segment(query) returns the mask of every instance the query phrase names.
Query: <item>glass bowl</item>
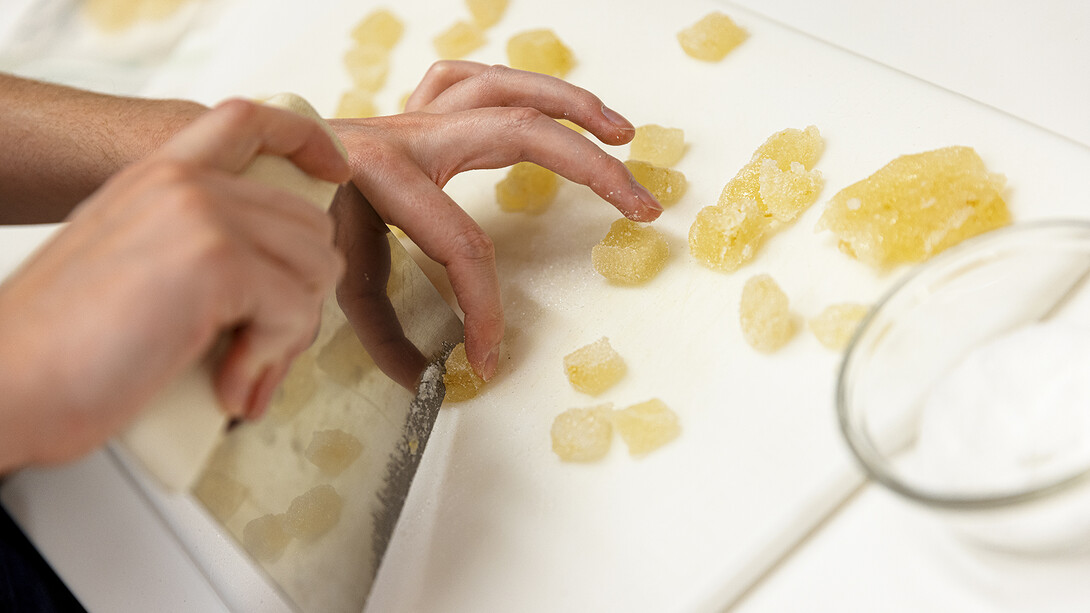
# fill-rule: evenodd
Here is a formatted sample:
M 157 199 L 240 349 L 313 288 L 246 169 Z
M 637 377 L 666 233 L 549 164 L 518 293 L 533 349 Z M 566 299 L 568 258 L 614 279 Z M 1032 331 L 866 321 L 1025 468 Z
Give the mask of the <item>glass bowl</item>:
M 1058 220 L 1015 225 L 979 236 L 941 254 L 915 269 L 879 302 L 860 325 L 845 354 L 838 379 L 837 408 L 840 427 L 850 449 L 871 478 L 909 500 L 939 513 L 958 533 L 986 546 L 1020 552 L 1043 553 L 1090 549 L 1090 281 L 1090 221 Z

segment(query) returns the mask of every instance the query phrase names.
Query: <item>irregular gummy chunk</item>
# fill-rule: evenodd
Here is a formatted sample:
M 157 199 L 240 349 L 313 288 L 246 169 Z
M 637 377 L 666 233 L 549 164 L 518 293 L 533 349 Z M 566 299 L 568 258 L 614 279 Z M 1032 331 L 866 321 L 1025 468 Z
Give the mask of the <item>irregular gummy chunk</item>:
M 657 275 L 664 267 L 669 255 L 669 247 L 664 237 L 651 226 L 621 218 L 612 223 L 609 231 L 602 241 L 592 247 L 592 262 L 595 270 L 611 282 L 622 285 L 635 285 L 645 283 Z
M 623 377 L 627 370 L 625 362 L 610 344 L 608 338 L 604 337 L 595 342 L 578 349 L 563 358 L 564 368 L 570 382 L 578 391 L 593 395 L 599 394 L 615 384 Z
M 611 405 L 606 404 L 584 409 L 576 408 L 565 411 L 556 417 L 551 428 L 552 449 L 561 460 L 571 462 L 587 462 L 599 460 L 607 454 L 612 442 Z
M 670 167 L 679 162 L 685 151 L 684 131 L 677 128 L 669 128 L 654 124 L 647 124 L 636 128 L 635 135 L 630 144 L 630 159 L 648 162 L 657 166 Z
M 824 151 L 824 142 L 816 126 L 809 126 L 804 130 L 786 129 L 771 136 L 755 151 L 750 160 L 724 188 L 719 197 L 718 204 L 725 205 L 746 200 L 754 200 L 763 214 L 769 214 L 760 195 L 760 176 L 761 168 L 765 160 L 774 160 L 780 171 L 790 171 L 793 163 L 800 163 L 805 170 L 811 170 Z
M 841 351 L 847 346 L 859 324 L 869 311 L 868 306 L 852 303 L 843 303 L 829 306 L 820 314 L 808 320 L 808 327 L 820 343 L 830 349 Z
M 508 40 L 507 51 L 510 66 L 517 69 L 547 74 L 563 79 L 576 63 L 572 52 L 550 29 L 536 29 L 517 34 Z
M 668 168 L 657 166 L 651 163 L 637 160 L 629 160 L 624 163 L 635 179 L 649 191 L 663 207 L 671 206 L 679 201 L 687 189 L 687 179 L 682 172 Z
M 754 349 L 766 353 L 770 353 L 780 348 L 790 340 L 795 331 L 795 321 L 789 309 L 789 299 L 770 275 L 762 274 L 753 277 L 747 281 L 743 288 L 740 307 L 740 324 L 744 338 Z
M 345 387 L 355 387 L 367 373 L 376 368 L 373 361 L 358 339 L 351 325 L 346 323 L 337 329 L 331 338 L 319 353 L 316 359 L 317 366 L 336 382 Z
M 919 262 L 967 238 L 1010 223 L 1010 214 L 1000 194 L 1005 184 L 1005 176 L 989 172 L 973 148 L 957 146 L 898 157 L 869 177 L 842 190 L 830 200 L 817 228 L 831 230 L 838 238 L 841 250 L 859 260 L 880 268 L 900 263 Z
M 373 117 L 379 114 L 376 106 L 373 101 L 373 92 L 369 91 L 352 89 L 344 93 L 340 99 L 334 115 L 339 118 L 360 118 Z
M 273 397 L 268 410 L 268 417 L 278 423 L 284 423 L 295 417 L 307 404 L 313 397 L 317 388 L 315 349 L 308 349 L 295 359 Z
M 720 271 L 733 271 L 753 258 L 769 227 L 769 219 L 762 214 L 754 200 L 744 200 L 731 205 L 711 205 L 700 210 L 690 230 L 688 239 L 692 255 L 705 266 Z
M 331 530 L 339 521 L 344 502 L 341 497 L 331 485 L 324 484 L 317 486 L 298 496 L 293 500 L 284 516 L 284 529 L 288 534 L 306 541 L 314 540 Z
M 655 398 L 613 413 L 612 418 L 615 427 L 626 444 L 631 455 L 641 455 L 651 452 L 676 438 L 680 433 L 680 427 L 677 415 L 659 399 Z
M 530 162 L 519 162 L 512 166 L 505 177 L 496 186 L 496 197 L 501 209 L 510 212 L 540 213 L 546 210 L 557 194 L 559 183 L 557 175 L 549 170 Z
M 349 433 L 339 429 L 329 429 L 314 432 L 310 443 L 304 453 L 305 457 L 325 474 L 329 476 L 338 475 L 351 465 L 361 454 L 363 447 L 358 438 Z
M 233 516 L 247 496 L 248 492 L 247 488 L 231 477 L 221 472 L 209 470 L 204 473 L 193 489 L 193 494 L 213 516 L 223 522 Z
M 356 90 L 363 92 L 375 92 L 381 89 L 386 81 L 389 68 L 389 51 L 382 46 L 371 44 L 355 45 L 347 51 L 344 57 L 344 62 L 347 70 L 353 80 Z
M 143 20 L 159 20 L 169 16 L 189 0 L 86 0 L 80 4 L 83 12 L 98 28 L 108 32 L 116 32 L 124 30 Z
M 463 57 L 483 46 L 486 42 L 483 31 L 476 24 L 464 21 L 459 21 L 435 37 L 432 42 L 441 59 L 458 59 Z
M 678 40 L 685 53 L 696 59 L 712 62 L 720 61 L 732 50 L 748 38 L 748 33 L 740 27 L 728 16 L 720 12 L 714 12 L 707 15 L 691 26 L 680 31 L 677 35 Z
M 475 397 L 483 386 L 485 382 L 478 376 L 469 363 L 465 349 L 464 343 L 458 343 L 450 353 L 445 363 L 446 372 L 443 376 L 444 384 L 446 389 L 444 402 L 461 402 Z
M 263 562 L 274 562 L 279 559 L 292 537 L 285 529 L 284 515 L 276 514 L 269 514 L 254 519 L 247 523 L 243 529 L 242 538 L 243 547 L 256 559 Z
M 824 183 L 820 172 L 815 170 L 807 171 L 800 162 L 791 162 L 789 170 L 785 171 L 781 170 L 775 160 L 765 158 L 761 162 L 759 173 L 759 189 L 760 199 L 768 213 L 779 222 L 789 222 L 794 220 L 816 200 Z
M 466 3 L 476 25 L 484 30 L 498 23 L 507 8 L 508 0 L 466 0 Z
M 404 29 L 403 22 L 387 9 L 376 9 L 363 18 L 354 28 L 351 35 L 358 43 L 368 45 L 378 45 L 388 50 L 393 48 L 400 39 Z

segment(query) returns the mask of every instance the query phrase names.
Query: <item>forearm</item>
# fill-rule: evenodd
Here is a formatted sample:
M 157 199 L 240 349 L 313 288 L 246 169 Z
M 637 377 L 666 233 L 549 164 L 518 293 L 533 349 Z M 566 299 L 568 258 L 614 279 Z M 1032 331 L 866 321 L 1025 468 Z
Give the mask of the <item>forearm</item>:
M 200 104 L 177 100 L 152 100 L 111 96 L 0 74 L 0 223 L 40 223 L 60 221 L 81 201 L 118 170 L 148 154 L 205 110 Z

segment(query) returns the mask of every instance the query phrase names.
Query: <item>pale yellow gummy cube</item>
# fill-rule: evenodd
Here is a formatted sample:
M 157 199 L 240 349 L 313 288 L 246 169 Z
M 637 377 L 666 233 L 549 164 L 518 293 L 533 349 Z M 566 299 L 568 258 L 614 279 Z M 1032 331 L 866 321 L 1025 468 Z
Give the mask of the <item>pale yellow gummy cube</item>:
M 460 402 L 476 397 L 485 383 L 471 367 L 466 354 L 464 343 L 458 343 L 450 353 L 445 363 L 445 373 L 443 377 L 444 383 L 446 389 L 444 402 Z
M 776 351 L 788 342 L 796 332 L 794 318 L 790 311 L 788 298 L 772 277 L 766 274 L 761 274 L 750 278 L 743 287 L 740 306 L 740 323 L 743 336 L 749 345 L 760 352 L 769 353 Z
M 685 53 L 696 59 L 711 62 L 721 61 L 727 54 L 748 38 L 748 33 L 740 27 L 728 16 L 720 12 L 714 12 L 707 15 L 691 26 L 682 30 L 677 35 L 678 40 Z
M 351 434 L 340 429 L 314 431 L 310 442 L 304 453 L 307 460 L 317 467 L 323 473 L 328 476 L 336 476 L 352 465 L 361 454 L 363 447 L 358 438 Z
M 194 495 L 214 517 L 224 522 L 235 514 L 248 495 L 247 488 L 228 475 L 218 471 L 210 470 L 203 473 L 193 489 Z
M 354 28 L 351 35 L 358 43 L 378 45 L 388 50 L 393 48 L 401 38 L 404 28 L 402 21 L 387 9 L 381 8 L 373 11 L 363 18 Z
M 648 162 L 637 160 L 629 160 L 624 163 L 635 179 L 649 191 L 664 208 L 677 203 L 686 192 L 688 185 L 685 175 L 680 171 L 655 165 Z
M 373 92 L 353 89 L 344 93 L 340 99 L 334 115 L 339 118 L 360 118 L 373 117 L 379 114 L 373 99 Z
M 622 218 L 612 223 L 609 231 L 602 241 L 592 247 L 592 263 L 595 270 L 611 282 L 621 285 L 636 285 L 646 283 L 656 276 L 665 266 L 669 255 L 669 247 L 664 237 L 651 225 L 642 224 Z
M 558 176 L 551 171 L 531 162 L 519 162 L 512 166 L 505 177 L 496 186 L 496 197 L 501 209 L 508 212 L 523 212 L 535 214 L 544 212 L 554 200 L 559 187 Z
M 636 127 L 635 135 L 630 144 L 630 158 L 650 163 L 657 166 L 666 167 L 671 167 L 683 157 L 686 148 L 683 130 L 678 128 L 668 128 L 653 123 Z
M 690 229 L 688 240 L 691 253 L 699 262 L 712 269 L 728 272 L 735 270 L 752 258 L 763 241 L 769 226 L 769 218 L 763 215 L 754 200 L 744 200 L 737 203 L 728 205 L 716 204 L 701 209 Z
M 599 460 L 607 454 L 611 446 L 613 425 L 610 416 L 612 405 L 606 404 L 589 408 L 576 408 L 565 411 L 555 418 L 550 432 L 553 450 L 561 460 L 569 462 L 589 462 Z
M 508 4 L 508 0 L 466 0 L 466 4 L 471 14 L 476 25 L 482 29 L 486 29 L 498 23 L 506 10 Z
M 867 306 L 854 303 L 842 303 L 829 306 L 819 314 L 808 321 L 808 327 L 820 343 L 829 349 L 840 351 L 846 348 L 857 328 L 869 311 Z
M 612 348 L 606 336 L 590 344 L 578 349 L 563 358 L 564 368 L 570 383 L 578 391 L 592 395 L 598 395 L 621 380 L 627 371 L 626 364 L 619 354 Z
M 347 322 L 337 329 L 329 341 L 321 349 L 316 359 L 317 366 L 333 380 L 342 386 L 351 388 L 359 384 L 365 375 L 376 368 L 375 363 L 360 342 L 351 326 Z
M 649 453 L 675 439 L 680 433 L 680 426 L 677 414 L 659 399 L 655 398 L 648 401 L 630 406 L 625 409 L 613 412 L 612 417 L 614 426 L 626 444 L 631 455 L 637 456 Z
M 328 484 L 321 484 L 294 498 L 284 516 L 284 530 L 290 535 L 305 541 L 315 540 L 329 531 L 339 522 L 343 506 L 343 500 L 334 487 Z
M 354 82 L 354 89 L 362 91 L 376 92 L 382 88 L 386 81 L 389 69 L 389 52 L 386 48 L 372 44 L 355 45 L 347 51 L 344 57 L 344 62 L 347 70 Z
M 510 66 L 517 69 L 541 73 L 560 78 L 564 78 L 575 65 L 574 54 L 557 36 L 551 29 L 535 29 L 517 34 L 510 38 L 507 45 L 507 52 Z
M 867 178 L 843 189 L 832 198 L 818 223 L 818 230 L 830 229 L 837 237 L 842 251 L 878 268 L 904 263 L 920 262 L 964 239 L 1011 223 L 1010 213 L 1000 193 L 1005 185 L 1005 176 L 988 171 L 978 154 L 970 147 L 956 146 L 916 154 L 900 156 Z
M 458 59 L 466 56 L 484 45 L 486 41 L 483 30 L 473 23 L 462 21 L 458 21 L 433 39 L 434 46 L 440 58 L 445 59 Z
M 274 562 L 280 558 L 292 537 L 285 529 L 284 514 L 268 514 L 251 520 L 244 526 L 242 534 L 242 543 L 247 552 L 258 561 L 270 563 Z

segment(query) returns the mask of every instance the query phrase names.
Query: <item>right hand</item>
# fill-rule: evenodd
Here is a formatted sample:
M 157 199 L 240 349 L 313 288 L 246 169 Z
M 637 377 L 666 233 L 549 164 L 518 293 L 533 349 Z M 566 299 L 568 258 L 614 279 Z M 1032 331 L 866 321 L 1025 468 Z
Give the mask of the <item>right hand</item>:
M 0 387 L 7 397 L 0 407 L 0 472 L 23 463 L 63 461 L 89 451 L 123 428 L 161 389 L 201 359 L 224 331 L 230 334 L 229 346 L 215 376 L 214 387 L 223 406 L 234 417 L 253 417 L 260 413 L 295 356 L 309 345 L 317 328 L 321 304 L 343 271 L 343 259 L 332 245 L 333 225 L 328 216 L 301 198 L 237 177 L 258 154 L 280 154 L 314 177 L 341 183 L 351 176 L 346 163 L 317 124 L 288 112 L 234 99 L 203 115 L 150 156 L 115 175 L 75 210 L 68 225 L 0 288 Z

